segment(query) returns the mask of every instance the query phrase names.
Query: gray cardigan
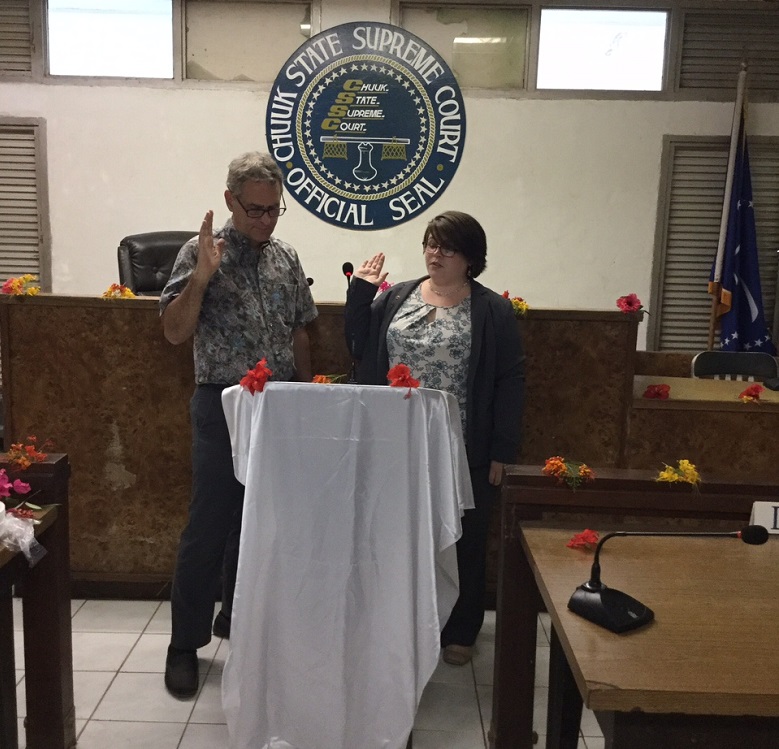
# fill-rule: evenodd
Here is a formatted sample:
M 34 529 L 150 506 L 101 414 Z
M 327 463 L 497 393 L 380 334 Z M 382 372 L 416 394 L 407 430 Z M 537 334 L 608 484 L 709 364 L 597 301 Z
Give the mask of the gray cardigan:
M 520 441 L 524 391 L 524 355 L 518 328 L 511 302 L 475 281 L 471 279 L 471 349 L 467 379 L 465 440 L 470 467 L 484 466 L 493 460 L 503 463 L 516 463 Z M 375 285 L 355 277 L 348 291 L 345 312 L 345 329 L 348 348 L 358 362 L 357 379 L 361 384 L 386 384 L 389 365 L 386 335 L 389 324 L 406 298 L 427 276 L 419 279 L 396 284 L 373 301 L 377 290 Z

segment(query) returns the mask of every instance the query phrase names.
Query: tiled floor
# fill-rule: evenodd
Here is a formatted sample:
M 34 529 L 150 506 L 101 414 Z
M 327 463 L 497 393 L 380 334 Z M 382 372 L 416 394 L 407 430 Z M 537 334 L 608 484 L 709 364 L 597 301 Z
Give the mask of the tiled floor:
M 220 694 L 221 673 L 228 644 L 214 639 L 208 648 L 200 650 L 202 686 L 196 700 L 183 702 L 170 697 L 164 688 L 162 675 L 170 628 L 170 604 L 148 601 L 72 601 L 74 684 L 79 749 L 223 749 L 228 745 Z M 494 640 L 494 612 L 488 612 L 472 664 L 461 668 L 440 664 L 422 697 L 414 728 L 414 749 L 484 749 L 491 711 Z M 548 655 L 548 617 L 542 615 L 538 638 L 535 727 L 541 735 L 545 731 Z M 604 742 L 593 713 L 584 711 L 579 749 L 603 749 Z M 15 637 L 19 716 L 25 715 L 23 656 L 20 634 Z M 14 600 L 15 630 L 21 630 L 21 606 Z M 20 749 L 25 746 L 21 716 L 19 720 Z M 539 748 L 544 746 L 545 737 L 540 735 Z

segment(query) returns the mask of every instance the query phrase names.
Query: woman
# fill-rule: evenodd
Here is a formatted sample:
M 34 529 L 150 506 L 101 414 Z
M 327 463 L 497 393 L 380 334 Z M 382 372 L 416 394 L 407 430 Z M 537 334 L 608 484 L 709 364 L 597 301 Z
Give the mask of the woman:
M 436 217 L 427 225 L 422 246 L 428 276 L 397 284 L 374 300 L 378 288 L 386 278 L 383 253 L 378 253 L 358 267 L 348 293 L 345 318 L 348 344 L 358 364 L 357 380 L 364 384 L 387 384 L 387 371 L 400 362 L 407 364 L 422 386 L 448 391 L 458 398 L 476 508 L 466 511 L 462 521 L 463 534 L 457 543 L 460 595 L 440 638 L 445 662 L 461 666 L 471 661 L 472 647 L 484 619 L 486 551 L 490 514 L 505 463 L 515 462 L 519 444 L 524 382 L 524 356 L 511 302 L 474 280 L 486 267 L 486 236 L 480 224 L 468 214 L 450 211 Z

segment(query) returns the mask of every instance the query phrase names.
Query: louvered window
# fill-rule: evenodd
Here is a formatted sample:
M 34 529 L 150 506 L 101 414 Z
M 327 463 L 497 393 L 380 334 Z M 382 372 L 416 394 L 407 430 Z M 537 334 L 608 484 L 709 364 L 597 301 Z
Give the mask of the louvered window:
M 707 348 L 711 298 L 707 292 L 707 284 L 718 243 L 729 146 L 728 139 L 679 139 L 668 139 L 664 167 L 665 189 L 661 190 L 659 248 L 655 265 L 648 345 L 658 350 L 702 350 Z M 749 140 L 749 147 L 764 310 L 769 328 L 775 318 L 779 262 L 779 138 Z
M 688 10 L 684 12 L 682 50 L 677 86 L 679 90 L 702 89 L 720 89 L 731 91 L 743 60 L 749 67 L 750 92 L 776 92 L 779 88 L 779 12 L 772 8 L 767 10 L 744 11 L 698 11 Z
M 31 75 L 33 67 L 33 54 L 32 27 L 29 0 L 1 0 L 0 5 L 0 75 L 8 74 L 19 75 Z
M 43 215 L 42 209 L 45 186 L 38 160 L 40 129 L 39 124 L 0 122 L 0 282 L 30 272 L 40 278 L 44 289 L 50 288 L 47 274 L 42 267 L 42 251 L 44 246 Z

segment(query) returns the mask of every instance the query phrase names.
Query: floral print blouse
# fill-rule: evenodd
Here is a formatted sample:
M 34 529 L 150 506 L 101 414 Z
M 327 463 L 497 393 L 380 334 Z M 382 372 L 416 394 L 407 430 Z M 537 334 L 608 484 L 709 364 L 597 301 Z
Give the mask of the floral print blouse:
M 391 367 L 401 363 L 408 365 L 413 376 L 419 380 L 422 387 L 441 390 L 451 393 L 458 401 L 463 432 L 466 435 L 466 390 L 471 340 L 471 297 L 467 297 L 457 305 L 450 307 L 440 307 L 428 304 L 422 298 L 421 285 L 416 287 L 399 308 L 387 331 L 387 345 Z

